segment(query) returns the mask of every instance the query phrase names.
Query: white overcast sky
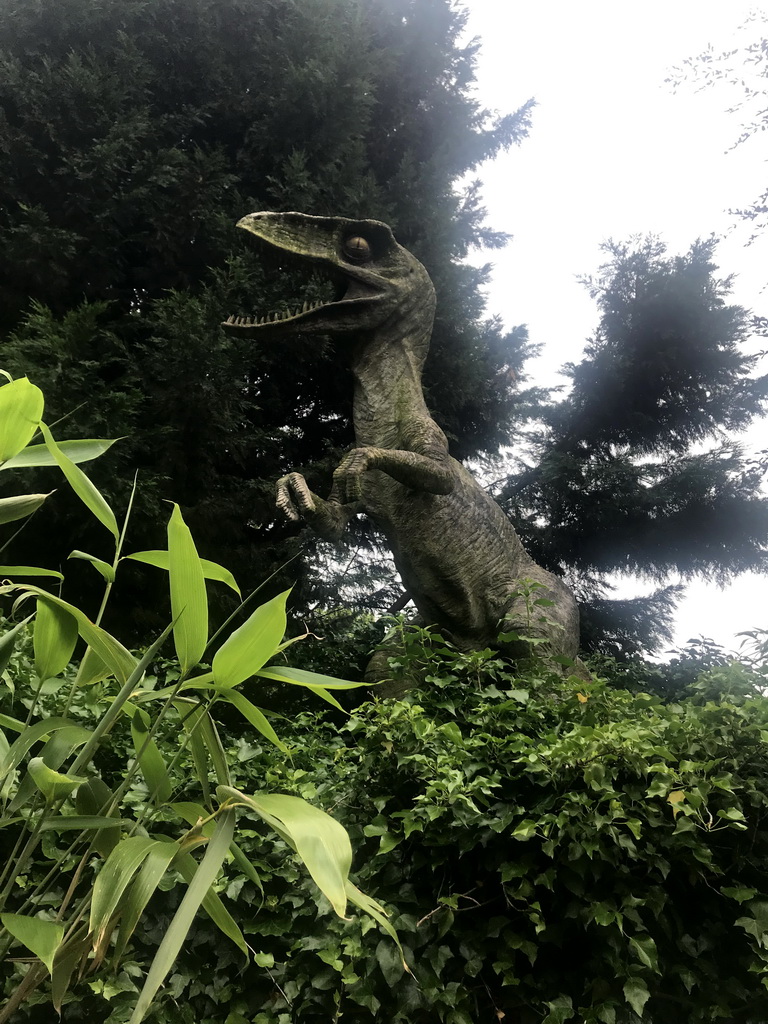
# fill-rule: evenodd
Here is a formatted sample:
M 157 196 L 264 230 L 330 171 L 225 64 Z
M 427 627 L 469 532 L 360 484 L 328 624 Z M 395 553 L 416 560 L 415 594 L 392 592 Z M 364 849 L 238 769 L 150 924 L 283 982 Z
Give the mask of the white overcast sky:
M 576 277 L 594 271 L 601 262 L 600 243 L 611 237 L 620 240 L 649 232 L 659 235 L 673 252 L 685 251 L 698 236 L 726 235 L 717 252 L 723 276 L 737 274 L 732 300 L 768 316 L 768 233 L 748 247 L 749 230 L 727 211 L 748 204 L 764 189 L 768 169 L 768 131 L 729 152 L 739 133 L 739 120 L 725 111 L 738 95 L 716 89 L 674 91 L 664 82 L 672 67 L 712 46 L 716 53 L 733 47 L 744 35 L 737 30 L 752 10 L 768 11 L 768 0 L 756 4 L 732 0 L 646 0 L 641 4 L 609 0 L 536 0 L 464 0 L 470 15 L 468 34 L 481 39 L 477 94 L 483 105 L 507 114 L 533 96 L 537 101 L 530 138 L 480 171 L 490 226 L 514 235 L 506 250 L 483 255 L 496 264 L 487 303 L 490 312 L 501 315 L 507 327 L 526 322 L 532 341 L 544 344 L 543 358 L 529 367 L 543 384 L 557 383 L 557 366 L 576 359 L 597 322 L 596 307 Z M 746 573 L 724 589 L 693 582 L 677 613 L 675 643 L 701 634 L 735 649 L 739 630 L 768 626 L 768 578 Z M 768 447 L 768 420 L 752 428 L 747 441 L 755 449 Z M 653 588 L 628 580 L 619 596 L 631 596 Z

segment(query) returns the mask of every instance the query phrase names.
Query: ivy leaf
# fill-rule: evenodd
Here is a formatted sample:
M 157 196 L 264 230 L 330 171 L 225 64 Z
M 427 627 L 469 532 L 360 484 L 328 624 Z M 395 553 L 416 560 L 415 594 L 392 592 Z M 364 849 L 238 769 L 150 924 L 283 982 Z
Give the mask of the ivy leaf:
M 642 978 L 636 977 L 630 977 L 623 986 L 623 992 L 626 1000 L 640 1019 L 642 1019 L 643 1009 L 650 996 L 648 989 Z
M 573 1018 L 574 1014 L 571 997 L 563 995 L 560 995 L 553 1001 L 545 1003 L 551 1009 L 541 1024 L 560 1024 Z

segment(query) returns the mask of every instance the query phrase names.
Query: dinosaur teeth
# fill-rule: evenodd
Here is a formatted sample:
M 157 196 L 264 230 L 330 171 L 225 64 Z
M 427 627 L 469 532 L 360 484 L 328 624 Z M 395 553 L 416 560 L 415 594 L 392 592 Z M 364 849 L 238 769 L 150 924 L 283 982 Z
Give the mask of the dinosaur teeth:
M 306 300 L 303 304 L 301 312 L 302 312 L 302 314 L 307 312 L 310 309 L 309 304 Z
M 235 316 L 234 315 L 230 315 L 227 320 L 226 323 L 230 324 L 234 324 L 235 320 Z

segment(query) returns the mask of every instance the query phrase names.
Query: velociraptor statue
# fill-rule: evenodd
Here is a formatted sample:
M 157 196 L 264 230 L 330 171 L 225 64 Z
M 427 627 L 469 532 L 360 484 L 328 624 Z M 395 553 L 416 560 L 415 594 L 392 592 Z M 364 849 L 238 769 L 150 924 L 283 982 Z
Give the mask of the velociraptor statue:
M 565 583 L 529 558 L 508 518 L 465 468 L 450 456 L 445 435 L 429 414 L 422 392 L 421 375 L 431 337 L 436 293 L 422 264 L 398 243 L 383 222 L 287 213 L 252 213 L 237 224 L 268 245 L 299 258 L 327 275 L 339 286 L 336 300 L 305 306 L 294 313 L 255 318 L 232 317 L 223 325 L 229 333 L 270 339 L 299 335 L 329 335 L 346 343 L 355 383 L 353 414 L 356 444 L 337 467 L 328 500 L 311 493 L 301 473 L 289 473 L 277 482 L 277 505 L 292 520 L 304 519 L 322 538 L 338 540 L 351 516 L 364 511 L 387 538 L 399 572 L 423 622 L 440 626 L 460 648 L 471 649 L 497 646 L 500 629 L 546 637 L 553 653 L 576 658 L 579 639 L 577 603 Z M 519 582 L 526 578 L 537 582 L 545 588 L 536 594 L 552 601 L 544 621 L 531 623 Z

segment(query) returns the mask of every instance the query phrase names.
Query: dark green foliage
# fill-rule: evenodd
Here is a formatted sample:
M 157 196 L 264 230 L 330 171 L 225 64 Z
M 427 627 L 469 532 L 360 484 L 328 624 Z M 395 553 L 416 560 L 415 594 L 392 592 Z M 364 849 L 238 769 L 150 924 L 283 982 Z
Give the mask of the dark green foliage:
M 727 304 L 729 281 L 717 278 L 713 240 L 695 243 L 684 257 L 670 257 L 660 242 L 650 238 L 630 245 L 607 244 L 608 261 L 595 279 L 586 282 L 600 309 L 600 324 L 581 361 L 565 368 L 573 384 L 568 396 L 545 411 L 545 429 L 535 445 L 534 467 L 509 478 L 500 495 L 537 562 L 565 573 L 585 604 L 585 645 L 626 652 L 655 646 L 667 637 L 676 588 L 667 586 L 637 604 L 607 601 L 606 573 L 637 573 L 662 584 L 672 575 L 718 580 L 747 569 L 767 569 L 768 501 L 760 492 L 765 463 L 748 459 L 736 441 L 723 439 L 743 429 L 766 409 L 768 376 L 756 376 L 758 357 L 743 352 L 750 325 L 745 309 Z
M 238 833 L 266 888 L 263 896 L 231 864 L 221 891 L 258 954 L 256 966 L 245 968 L 204 921 L 192 935 L 150 1020 L 188 1024 L 284 1024 L 334 1020 L 480 1024 L 502 1013 L 521 1024 L 666 1024 L 712 1022 L 760 1024 L 768 1013 L 766 835 L 768 705 L 758 689 L 764 681 L 764 660 L 742 667 L 705 651 L 697 672 L 691 655 L 688 695 L 670 704 L 641 690 L 664 670 L 636 662 L 629 679 L 626 667 L 606 662 L 593 683 L 552 675 L 538 663 L 516 672 L 489 651 L 459 656 L 433 638 L 430 651 L 419 637 L 409 655 L 429 675 L 429 688 L 398 701 L 366 703 L 355 710 L 340 732 L 308 714 L 295 723 L 290 762 L 242 737 L 231 742 L 230 759 L 236 786 L 295 792 L 337 814 L 355 837 L 357 880 L 392 910 L 414 977 L 405 974 L 390 941 L 358 919 L 337 921 L 300 880 L 293 857 L 258 827 Z M 176 889 L 156 898 L 150 922 L 134 946 L 135 961 L 114 980 L 98 979 L 64 1010 L 64 1024 L 83 1019 L 124 1021 L 142 965 L 179 898 Z M 33 1006 L 18 1022 L 38 1020 Z
M 0 7 L 0 242 L 5 252 L 0 284 L 1 364 L 16 374 L 27 372 L 44 387 L 52 415 L 70 414 L 72 434 L 125 436 L 118 469 L 97 467 L 96 482 L 117 499 L 124 469 L 139 468 L 143 488 L 132 536 L 136 547 L 158 547 L 163 497 L 179 501 L 205 555 L 232 566 L 246 588 L 298 550 L 295 527 L 274 520 L 272 482 L 287 469 L 308 470 L 311 483 L 323 491 L 340 452 L 350 444 L 350 387 L 345 368 L 326 345 L 254 349 L 227 340 L 217 326 L 230 312 L 276 309 L 293 295 L 296 282 L 235 237 L 234 222 L 248 211 L 274 208 L 381 218 L 427 264 L 440 294 L 441 310 L 429 368 L 430 402 L 460 456 L 498 448 L 523 397 L 511 393 L 503 367 L 519 371 L 529 351 L 523 330 L 504 335 L 496 322 L 483 322 L 482 271 L 457 264 L 471 246 L 502 241 L 484 227 L 477 186 L 453 187 L 482 160 L 520 140 L 526 134 L 529 106 L 507 117 L 492 117 L 471 97 L 476 46 L 457 42 L 466 17 L 448 0 L 107 0 L 41 0 Z M 13 560 L 49 559 L 68 512 L 44 510 L 17 542 Z

